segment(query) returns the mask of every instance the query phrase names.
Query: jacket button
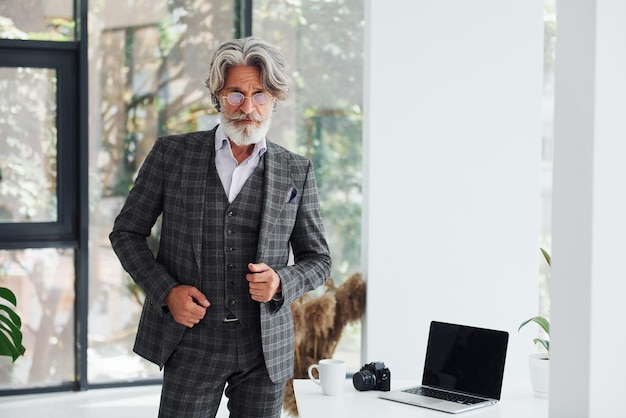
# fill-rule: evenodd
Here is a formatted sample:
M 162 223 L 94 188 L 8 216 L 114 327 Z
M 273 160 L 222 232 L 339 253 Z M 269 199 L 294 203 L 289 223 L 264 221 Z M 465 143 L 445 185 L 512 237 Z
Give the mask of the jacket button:
M 234 299 L 230 299 L 229 298 L 228 303 L 230 306 L 234 306 L 236 304 L 236 300 Z
M 233 264 L 228 264 L 228 266 L 227 266 L 229 270 L 233 270 L 235 269 L 235 265 Z

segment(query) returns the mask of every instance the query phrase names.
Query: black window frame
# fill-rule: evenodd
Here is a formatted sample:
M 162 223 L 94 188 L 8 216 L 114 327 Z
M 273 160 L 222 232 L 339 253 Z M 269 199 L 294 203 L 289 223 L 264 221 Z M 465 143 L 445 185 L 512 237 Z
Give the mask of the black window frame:
M 0 249 L 40 248 L 54 246 L 75 246 L 78 239 L 78 203 L 79 199 L 78 186 L 79 173 L 78 168 L 78 91 L 78 44 L 73 42 L 66 43 L 41 41 L 16 41 L 0 40 L 0 67 L 16 68 L 21 67 L 55 69 L 57 82 L 56 89 L 57 165 L 57 220 L 53 222 L 24 222 L 0 223 Z
M 56 222 L 0 224 L 0 250 L 11 250 L 33 248 L 75 248 L 75 266 L 74 340 L 75 366 L 74 380 L 56 385 L 0 390 L 0 397 L 26 394 L 49 393 L 73 390 L 82 391 L 90 389 L 141 386 L 161 383 L 161 379 L 147 379 L 91 384 L 88 379 L 87 349 L 88 345 L 89 227 L 89 216 L 88 83 L 88 39 L 87 32 L 88 0 L 74 0 L 74 18 L 76 22 L 75 41 L 69 42 L 0 39 L 0 67 L 23 67 L 52 68 L 57 71 L 57 176 L 57 199 L 58 218 Z M 234 5 L 233 34 L 235 38 L 252 36 L 252 18 L 253 0 L 232 0 Z
M 74 380 L 54 385 L 0 390 L 0 396 L 45 393 L 73 390 L 87 390 L 87 357 L 89 256 L 88 245 L 89 213 L 88 160 L 88 71 L 87 28 L 87 0 L 74 0 L 75 41 L 41 41 L 0 39 L 0 67 L 16 67 L 51 68 L 56 71 L 57 182 L 57 209 L 58 217 L 55 222 L 17 223 L 0 225 L 0 250 L 14 250 L 34 248 L 74 248 L 75 293 L 74 312 Z

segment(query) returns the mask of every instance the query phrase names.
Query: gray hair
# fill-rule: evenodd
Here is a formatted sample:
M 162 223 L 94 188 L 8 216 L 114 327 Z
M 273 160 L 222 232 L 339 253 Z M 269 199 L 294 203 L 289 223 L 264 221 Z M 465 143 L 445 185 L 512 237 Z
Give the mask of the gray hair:
M 265 90 L 278 101 L 286 100 L 288 91 L 288 78 L 285 67 L 285 60 L 278 48 L 263 40 L 253 37 L 225 41 L 217 48 L 211 60 L 209 68 L 209 75 L 205 83 L 210 92 L 213 103 L 218 112 L 221 108 L 220 99 L 218 94 L 224 87 L 228 69 L 233 66 L 254 66 L 260 70 L 261 82 Z

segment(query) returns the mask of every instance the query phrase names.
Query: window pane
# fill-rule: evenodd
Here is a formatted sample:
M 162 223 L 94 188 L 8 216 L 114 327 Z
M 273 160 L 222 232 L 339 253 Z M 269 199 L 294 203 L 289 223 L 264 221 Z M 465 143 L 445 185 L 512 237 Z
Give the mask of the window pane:
M 73 0 L 0 0 L 0 39 L 21 39 L 59 41 L 74 41 L 74 31 L 75 23 L 73 17 Z
M 364 5 L 362 0 L 285 2 L 280 0 L 259 0 L 254 2 L 252 34 L 280 46 L 291 69 L 292 79 L 289 101 L 281 105 L 274 116 L 268 138 L 284 141 L 284 145 L 312 159 L 315 168 L 325 226 L 333 260 L 332 278 L 338 287 L 361 268 L 362 145 L 362 102 L 364 39 Z M 360 322 L 345 328 L 334 356 L 347 360 L 349 369 L 356 370 L 360 367 Z
M 88 372 L 90 384 L 116 380 L 160 377 L 158 367 L 142 360 L 132 351 L 143 295 L 121 267 L 108 242 L 108 234 L 134 180 L 135 175 L 157 136 L 212 128 L 217 120 L 204 84 L 213 48 L 221 41 L 232 37 L 234 1 L 230 0 L 196 2 L 156 0 L 90 2 L 89 38 L 90 58 L 90 202 L 92 212 L 90 222 L 90 266 L 89 361 Z M 156 243 L 159 231 L 156 227 L 150 243 Z
M 57 207 L 57 141 L 56 118 L 56 71 L 52 69 L 20 67 L 0 67 L 0 156 L 0 223 L 49 222 L 56 222 L 58 218 Z
M 280 106 L 273 117 L 269 137 L 311 158 L 314 162 L 324 218 L 330 246 L 333 253 L 333 276 L 336 282 L 341 282 L 360 268 L 360 225 L 362 197 L 361 190 L 362 107 L 364 16 L 363 0 L 331 1 L 307 1 L 286 3 L 279 0 L 254 1 L 253 20 L 253 34 L 279 46 L 284 54 L 292 76 L 289 101 Z
M 39 386 L 51 386 L 74 381 L 74 317 L 73 312 L 75 295 L 74 288 L 75 275 L 74 268 L 74 250 L 49 248 L 11 251 L 0 250 L 0 287 L 7 287 L 15 293 L 17 301 L 17 312 L 22 321 L 23 343 L 26 349 L 25 355 L 12 364 L 4 362 L 0 363 L 0 389 L 14 389 Z
M 543 117 L 543 126 L 541 172 L 541 218 L 540 247 L 551 254 L 552 206 L 553 147 L 554 139 L 554 74 L 554 70 L 557 22 L 556 9 L 556 0 L 544 0 L 544 83 L 542 109 Z M 549 287 L 550 267 L 542 256 L 540 256 L 539 278 L 539 314 L 549 319 L 550 315 L 550 302 Z M 539 338 L 545 338 L 544 334 Z
M 88 380 L 90 384 L 112 380 L 128 380 L 140 378 L 155 378 L 160 377 L 159 369 L 132 352 L 133 345 L 143 300 L 143 296 L 127 274 L 123 271 L 113 251 L 106 244 L 97 246 L 90 256 L 91 270 L 96 276 L 90 278 L 88 353 Z M 102 227 L 101 239 L 107 237 Z

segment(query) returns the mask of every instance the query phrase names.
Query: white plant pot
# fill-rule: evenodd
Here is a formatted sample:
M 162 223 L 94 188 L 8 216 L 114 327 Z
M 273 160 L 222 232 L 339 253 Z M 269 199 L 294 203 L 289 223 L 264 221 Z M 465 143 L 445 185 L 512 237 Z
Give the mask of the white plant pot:
M 541 398 L 548 398 L 549 388 L 549 358 L 544 354 L 539 353 L 537 354 L 533 354 L 529 356 L 529 364 L 531 383 L 535 396 Z

